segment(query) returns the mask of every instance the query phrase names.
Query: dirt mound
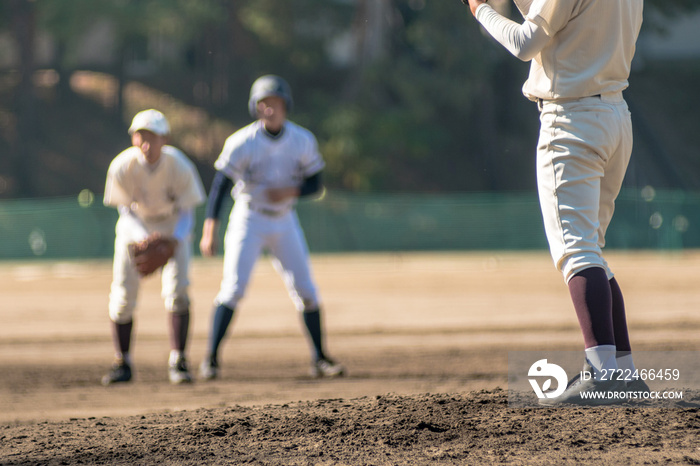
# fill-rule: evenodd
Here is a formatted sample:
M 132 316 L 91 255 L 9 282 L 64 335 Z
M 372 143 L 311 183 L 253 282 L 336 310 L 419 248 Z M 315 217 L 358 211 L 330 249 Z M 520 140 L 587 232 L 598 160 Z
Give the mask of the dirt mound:
M 0 342 L 0 465 L 127 464 L 383 465 L 582 464 L 700 464 L 700 395 L 687 391 L 679 401 L 614 407 L 553 409 L 512 407 L 517 380 L 509 378 L 510 354 L 530 351 L 581 351 L 581 337 L 567 292 L 546 254 L 500 255 L 496 261 L 485 255 L 328 256 L 314 259 L 326 304 L 331 354 L 348 367 L 346 378 L 316 380 L 308 376 L 308 350 L 287 295 L 272 267 L 264 260 L 258 265 L 252 291 L 224 351 L 221 377 L 214 381 L 172 386 L 167 379 L 168 342 L 158 280 L 143 284 L 134 357 L 136 379 L 130 385 L 103 387 L 99 382 L 113 356 L 105 305 L 111 276 L 111 263 L 57 264 L 8 264 L 0 269 Z M 673 352 L 665 361 L 670 364 L 698 349 L 700 296 L 697 292 L 698 253 L 675 254 L 619 254 L 610 256 L 625 281 L 626 301 L 639 367 L 657 367 L 644 362 L 648 352 Z M 217 294 L 221 268 L 217 261 L 195 261 L 193 300 L 202 309 Z M 204 309 L 195 313 L 189 360 L 193 368 L 205 355 L 209 315 Z M 684 370 L 684 385 L 698 389 L 698 370 Z M 658 381 L 651 381 L 653 391 L 662 387 Z
M 700 464 L 700 449 L 696 446 L 700 427 L 700 410 L 696 407 L 661 409 L 638 407 L 547 409 L 509 409 L 506 390 L 495 389 L 458 394 L 392 395 L 346 399 L 332 399 L 252 407 L 239 406 L 117 418 L 92 418 L 0 428 L 2 465 L 29 464 L 268 464 L 280 465 L 335 464 L 513 464 L 642 464 Z

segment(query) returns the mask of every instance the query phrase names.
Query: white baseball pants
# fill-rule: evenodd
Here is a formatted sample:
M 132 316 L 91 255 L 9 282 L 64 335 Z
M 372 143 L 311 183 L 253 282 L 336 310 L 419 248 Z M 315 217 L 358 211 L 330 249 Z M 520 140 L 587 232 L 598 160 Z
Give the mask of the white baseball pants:
M 573 275 L 589 267 L 599 266 L 606 270 L 609 279 L 614 276 L 602 254 L 606 232 L 613 215 L 616 197 L 619 193 L 631 155 L 633 141 L 631 115 L 621 93 L 580 99 L 573 101 L 540 101 L 540 116 L 541 126 L 537 151 L 537 174 L 539 198 L 547 238 L 553 260 L 567 282 Z
M 223 275 L 220 291 L 216 299 L 217 304 L 222 304 L 233 309 L 244 296 L 255 264 L 262 252 L 266 249 L 272 256 L 273 266 L 282 278 L 289 295 L 298 311 L 319 308 L 319 303 L 317 293 L 310 269 L 308 248 L 296 212 L 290 211 L 278 217 L 273 217 L 251 210 L 246 202 L 235 202 L 229 221 L 225 238 Z
M 113 277 L 109 299 L 109 314 L 112 321 L 122 324 L 132 321 L 137 300 L 141 278 L 132 261 L 128 249 L 130 243 L 145 239 L 149 234 L 157 231 L 165 235 L 172 235 L 178 216 L 156 223 L 141 223 L 129 215 L 120 215 L 116 225 L 115 250 L 113 266 Z M 161 295 L 164 301 L 166 311 L 179 313 L 189 311 L 190 303 L 188 292 L 189 283 L 188 270 L 192 252 L 192 246 L 189 240 L 178 244 L 173 258 L 163 267 L 161 275 Z

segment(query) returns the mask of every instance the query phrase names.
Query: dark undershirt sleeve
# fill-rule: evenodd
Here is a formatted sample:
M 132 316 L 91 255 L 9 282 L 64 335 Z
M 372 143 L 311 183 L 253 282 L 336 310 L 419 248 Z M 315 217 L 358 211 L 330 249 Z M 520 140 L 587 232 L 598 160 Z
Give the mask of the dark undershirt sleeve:
M 207 202 L 205 213 L 205 218 L 211 218 L 218 219 L 219 217 L 225 196 L 230 192 L 233 186 L 233 181 L 221 172 L 217 171 L 212 183 Z M 300 197 L 308 196 L 319 192 L 321 188 L 321 171 L 304 179 L 300 187 Z
M 320 190 L 322 186 L 321 179 L 321 172 L 317 172 L 317 173 L 306 178 L 305 178 L 303 182 L 299 188 L 300 192 L 299 197 L 309 196 L 316 193 Z
M 206 218 L 211 218 L 218 219 L 219 217 L 225 196 L 230 193 L 233 186 L 233 181 L 220 171 L 217 171 L 212 183 L 206 206 L 205 215 Z

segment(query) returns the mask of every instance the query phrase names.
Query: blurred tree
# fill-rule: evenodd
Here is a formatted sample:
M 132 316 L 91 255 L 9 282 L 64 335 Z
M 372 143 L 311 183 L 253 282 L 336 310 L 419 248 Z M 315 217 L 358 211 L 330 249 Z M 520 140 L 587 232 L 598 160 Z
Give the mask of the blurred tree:
M 33 134 L 36 130 L 37 100 L 33 80 L 35 65 L 36 11 L 34 2 L 26 0 L 9 0 L 1 5 L 5 11 L 0 11 L 0 16 L 8 18 L 12 37 L 17 45 L 19 61 L 18 65 L 19 83 L 15 92 L 13 104 L 15 115 L 15 126 L 14 137 L 10 141 L 10 152 L 12 176 L 10 185 L 12 190 L 22 192 L 29 196 L 33 196 L 36 191 L 33 182 L 31 167 L 35 164 L 33 145 Z
M 645 7 L 648 12 L 653 12 L 668 16 L 672 16 L 684 13 L 691 12 L 700 8 L 700 6 L 696 0 L 646 0 Z
M 187 100 L 237 124 L 249 121 L 245 104 L 250 83 L 260 74 L 273 73 L 287 77 L 294 90 L 296 105 L 293 119 L 317 132 L 328 164 L 328 181 L 332 186 L 354 190 L 420 190 L 424 191 L 524 189 L 521 173 L 530 169 L 529 156 L 517 152 L 535 136 L 533 108 L 519 94 L 528 66 L 513 60 L 482 32 L 461 1 L 397 0 L 92 0 L 0 0 L 0 31 L 9 31 L 17 45 L 19 83 L 12 93 L 15 131 L 10 143 L 15 195 L 31 196 L 38 192 L 32 185 L 32 131 L 42 124 L 32 77 L 35 69 L 35 37 L 38 30 L 49 32 L 56 44 L 53 66 L 59 75 L 60 96 L 69 94 L 70 74 L 77 64 L 75 57 L 88 29 L 100 24 L 112 24 L 115 37 L 113 73 L 122 85 L 127 78 L 127 65 L 152 52 L 154 37 L 175 45 L 182 50 L 180 63 L 154 62 L 154 75 L 140 76 L 180 99 Z M 684 14 L 700 7 L 699 0 L 646 0 L 646 17 Z M 115 117 L 122 119 L 121 100 L 116 103 Z
M 512 68 L 490 49 L 473 20 L 467 16 L 468 10 L 447 2 L 429 2 L 421 0 L 392 0 L 384 14 L 384 30 L 378 34 L 371 20 L 360 15 L 370 12 L 365 5 L 359 4 L 355 24 L 367 24 L 366 37 L 386 36 L 376 43 L 387 49 L 373 55 L 362 49 L 342 93 L 343 105 L 332 106 L 322 120 L 327 143 L 324 148 L 329 162 L 329 172 L 346 188 L 357 190 L 400 190 L 419 189 L 425 191 L 499 189 L 493 166 L 498 139 L 498 97 L 494 87 L 499 83 L 497 73 L 517 74 L 517 66 Z M 358 48 L 365 47 L 368 41 L 359 40 Z
M 329 61 L 328 42 L 339 31 L 347 29 L 352 10 L 346 2 L 322 0 L 290 0 L 283 2 L 276 0 L 240 0 L 238 4 L 235 20 L 238 33 L 227 45 L 233 54 L 239 80 L 234 92 L 245 94 L 253 80 L 263 74 L 274 73 L 285 77 L 291 83 L 301 109 L 314 105 L 307 97 L 307 93 L 319 86 L 328 92 L 336 87 L 341 74 Z
M 526 76 L 528 65 L 516 62 L 479 29 L 469 12 L 460 2 L 432 2 L 425 0 L 357 0 L 354 25 L 359 38 L 356 43 L 358 58 L 345 75 L 339 105 L 326 106 L 322 126 L 329 172 L 339 185 L 352 190 L 490 190 L 527 189 L 535 178 L 520 175 L 531 170 L 529 147 L 522 142 L 531 140 L 534 148 L 537 120 L 534 108 L 520 95 L 520 87 Z M 652 17 L 660 12 L 672 16 L 700 8 L 698 0 L 652 0 L 648 2 L 647 15 Z M 498 7 L 507 12 L 510 2 L 499 2 Z M 366 51 L 369 43 L 379 50 Z
M 66 91 L 73 58 L 70 52 L 76 50 L 85 38 L 85 31 L 102 21 L 110 25 L 115 34 L 115 56 L 113 74 L 118 78 L 119 86 L 116 105 L 116 115 L 121 118 L 122 114 L 122 93 L 127 64 L 145 53 L 149 39 L 166 40 L 171 43 L 180 45 L 188 43 L 201 31 L 210 25 L 224 20 L 228 2 L 221 0 L 102 0 L 97 2 L 93 0 L 35 0 L 39 14 L 41 27 L 50 33 L 56 42 L 55 68 L 62 75 L 60 81 L 66 84 Z

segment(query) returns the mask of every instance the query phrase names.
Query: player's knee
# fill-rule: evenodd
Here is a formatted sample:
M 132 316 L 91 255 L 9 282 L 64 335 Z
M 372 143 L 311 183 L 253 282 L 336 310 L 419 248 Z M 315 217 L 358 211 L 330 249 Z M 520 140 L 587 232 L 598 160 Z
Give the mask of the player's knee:
M 136 305 L 136 293 L 129 292 L 123 288 L 117 288 L 113 286 L 109 296 L 109 316 L 112 321 L 118 324 L 125 324 L 132 321 Z
M 119 324 L 126 324 L 132 321 L 133 319 L 134 310 L 133 307 L 123 306 L 110 306 L 109 313 L 109 317 L 112 322 Z
M 298 298 L 293 300 L 296 308 L 299 312 L 312 312 L 318 310 L 320 306 L 319 301 L 315 298 Z
M 576 274 L 585 269 L 593 267 L 599 267 L 605 270 L 609 280 L 613 278 L 613 274 L 606 262 L 600 254 L 600 253 L 593 251 L 581 251 L 576 253 L 566 256 L 558 262 L 558 267 L 562 273 L 566 282 L 567 282 Z
M 185 314 L 189 312 L 190 306 L 190 301 L 188 296 L 175 296 L 175 297 L 167 299 L 165 305 L 168 312 L 179 314 Z
M 218 295 L 215 301 L 215 306 L 220 305 L 226 306 L 230 309 L 235 309 L 241 299 L 242 299 L 243 295 L 238 293 L 231 294 L 225 294 L 227 295 L 222 294 Z

